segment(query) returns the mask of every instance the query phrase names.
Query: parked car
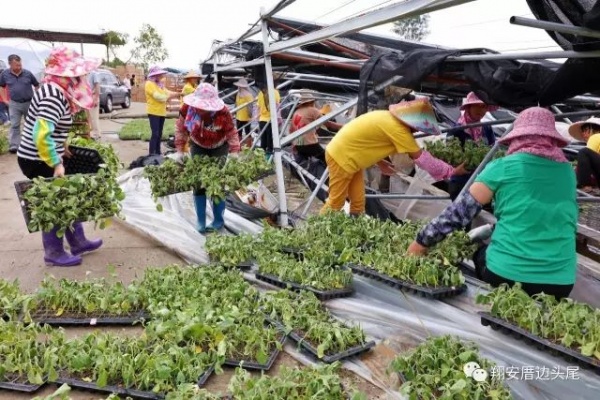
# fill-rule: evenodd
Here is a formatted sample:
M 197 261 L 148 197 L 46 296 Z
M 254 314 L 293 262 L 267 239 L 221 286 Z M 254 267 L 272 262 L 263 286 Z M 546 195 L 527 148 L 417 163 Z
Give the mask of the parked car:
M 104 112 L 108 113 L 112 112 L 114 105 L 119 105 L 125 109 L 129 108 L 131 103 L 131 98 L 129 90 L 123 84 L 117 76 L 116 76 L 109 70 L 100 69 L 95 72 L 99 75 L 100 89 L 100 107 Z

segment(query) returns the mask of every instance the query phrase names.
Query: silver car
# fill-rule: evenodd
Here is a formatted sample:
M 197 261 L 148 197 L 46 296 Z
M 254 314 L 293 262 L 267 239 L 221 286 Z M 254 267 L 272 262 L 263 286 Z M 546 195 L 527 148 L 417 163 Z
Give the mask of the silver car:
M 111 113 L 115 105 L 119 105 L 125 109 L 130 107 L 131 101 L 131 94 L 127 87 L 123 85 L 121 81 L 109 70 L 100 69 L 96 71 L 100 84 L 100 108 L 107 113 Z

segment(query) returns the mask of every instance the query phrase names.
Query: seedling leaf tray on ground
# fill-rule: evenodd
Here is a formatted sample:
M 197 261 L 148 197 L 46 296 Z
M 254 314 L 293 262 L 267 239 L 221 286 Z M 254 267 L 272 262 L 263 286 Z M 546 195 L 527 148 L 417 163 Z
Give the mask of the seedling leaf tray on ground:
M 467 290 L 467 286 L 464 284 L 457 287 L 440 287 L 434 288 L 421 286 L 404 281 L 392 278 L 373 269 L 363 266 L 352 264 L 347 265 L 356 274 L 377 280 L 393 287 L 410 291 L 421 296 L 435 299 L 439 299 L 451 297 L 461 294 Z
M 56 316 L 54 311 L 47 311 L 41 310 L 31 313 L 31 317 L 32 321 L 41 324 L 47 324 L 53 326 L 95 326 L 118 325 L 133 325 L 137 322 L 142 320 L 146 321 L 150 319 L 150 314 L 144 311 L 137 311 L 133 313 L 122 315 L 109 315 L 93 316 L 82 314 L 71 314 Z
M 313 292 L 319 300 L 324 301 L 337 298 L 341 298 L 351 296 L 354 292 L 354 287 L 349 287 L 340 289 L 324 290 L 319 290 L 310 286 L 301 285 L 296 283 L 283 281 L 274 275 L 257 273 L 255 275 L 256 279 L 266 282 L 281 288 L 288 288 L 294 291 L 299 291 L 304 290 Z
M 44 383 L 40 384 L 23 383 L 15 381 L 10 382 L 6 381 L 0 381 L 0 390 L 6 390 L 27 393 L 33 393 L 39 390 L 46 385 L 45 378 Z
M 485 312 L 479 312 L 482 326 L 489 326 L 494 330 L 499 330 L 503 333 L 524 341 L 535 346 L 540 350 L 544 349 L 548 350 L 552 355 L 559 356 L 570 362 L 574 362 L 583 368 L 588 369 L 592 369 L 596 374 L 600 374 L 600 361 L 591 357 L 585 356 L 579 352 L 533 334 L 526 330 L 507 321 L 493 316 L 489 313 Z
M 262 371 L 266 371 L 270 370 L 281 351 L 276 346 L 270 354 L 266 363 L 265 364 L 261 364 L 255 361 L 250 361 L 229 359 L 225 360 L 224 365 L 234 367 L 240 367 L 244 369 L 258 370 Z M 286 334 L 282 333 L 278 341 L 282 346 L 285 342 L 287 338 Z M 266 321 L 271 322 L 270 319 Z M 272 324 L 277 327 L 275 323 Z
M 363 345 L 355 346 L 344 351 L 328 355 L 326 354 L 323 358 L 319 358 L 317 348 L 304 339 L 302 335 L 295 331 L 289 333 L 290 338 L 298 343 L 305 351 L 309 353 L 318 360 L 327 363 L 332 363 L 341 360 L 359 355 L 368 351 L 375 346 L 375 341 L 370 341 Z
M 197 383 L 199 387 L 200 387 L 206 384 L 206 383 L 215 370 L 214 366 L 211 366 L 208 370 L 201 375 L 200 376 Z
M 112 393 L 137 399 L 145 399 L 156 400 L 165 398 L 164 394 L 155 393 L 148 391 L 143 391 L 116 386 L 107 385 L 107 386 L 100 387 L 94 383 L 76 379 L 68 378 L 62 378 L 62 377 L 53 382 L 60 385 L 65 384 L 69 385 L 71 388 L 108 394 L 112 394 Z
M 69 146 L 69 150 L 72 155 L 73 156 L 64 158 L 64 166 L 66 174 L 76 174 L 80 173 L 84 174 L 93 173 L 97 173 L 100 168 L 100 165 L 103 164 L 103 160 L 98 151 L 94 149 L 76 146 Z

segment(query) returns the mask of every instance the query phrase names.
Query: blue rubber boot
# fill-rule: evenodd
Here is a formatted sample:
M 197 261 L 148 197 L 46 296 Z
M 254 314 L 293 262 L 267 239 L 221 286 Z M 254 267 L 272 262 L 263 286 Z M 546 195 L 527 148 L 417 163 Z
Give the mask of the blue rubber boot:
M 270 157 L 271 159 L 272 153 L 265 153 L 265 157 L 266 161 L 269 161 Z
M 213 201 L 213 221 L 211 225 L 207 227 L 206 231 L 217 231 L 223 228 L 225 224 L 224 221 L 224 214 L 226 207 L 226 200 L 221 200 L 223 201 L 217 202 Z
M 198 232 L 202 234 L 206 232 L 206 203 L 207 199 L 205 195 L 194 195 L 194 203 L 196 211 L 197 217 L 197 228 Z

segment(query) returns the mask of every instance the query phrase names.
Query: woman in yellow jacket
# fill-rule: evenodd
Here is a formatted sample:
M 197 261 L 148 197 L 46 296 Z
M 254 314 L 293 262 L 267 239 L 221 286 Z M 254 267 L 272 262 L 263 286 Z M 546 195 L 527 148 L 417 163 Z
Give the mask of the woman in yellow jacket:
M 170 99 L 179 97 L 179 93 L 169 91 L 165 87 L 164 83 L 167 72 L 156 66 L 150 68 L 145 86 L 145 94 L 147 106 L 147 110 L 151 131 L 151 138 L 149 144 L 149 155 L 161 155 L 161 150 L 160 148 L 165 119 L 167 112 L 167 103 Z
M 272 155 L 273 151 L 272 128 L 270 124 L 271 119 L 271 115 L 269 107 L 269 96 L 267 87 L 265 85 L 261 90 L 258 96 L 257 104 L 259 117 L 259 125 L 260 131 L 264 131 L 261 140 L 261 148 L 265 151 L 267 159 Z M 279 112 L 280 95 L 278 90 L 275 90 L 275 101 L 277 109 L 275 112 Z
M 251 131 L 249 124 L 251 120 L 252 110 L 252 103 L 254 99 L 254 95 L 249 89 L 249 84 L 246 79 L 242 78 L 233 84 L 238 87 L 238 91 L 235 104 L 236 108 L 243 106 L 244 104 L 249 104 L 237 110 L 236 116 L 238 135 L 241 141 L 243 136 L 247 135 Z

